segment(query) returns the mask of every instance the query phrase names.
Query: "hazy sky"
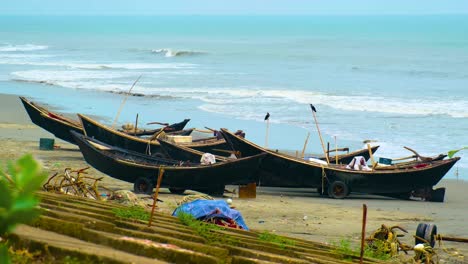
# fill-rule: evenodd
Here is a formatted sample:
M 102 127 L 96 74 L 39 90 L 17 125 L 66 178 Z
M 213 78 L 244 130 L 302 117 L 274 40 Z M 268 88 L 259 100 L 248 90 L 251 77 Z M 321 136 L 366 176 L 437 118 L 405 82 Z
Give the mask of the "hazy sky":
M 459 13 L 468 14 L 468 0 L 336 0 L 170 0 L 166 1 L 152 0 L 0 0 L 0 14 L 65 15 L 114 15 L 118 14 L 127 15 L 183 15 L 192 14 L 215 15 L 260 15 L 283 14 L 287 15 L 298 14 L 345 14 L 349 15 L 362 14 L 436 14 Z

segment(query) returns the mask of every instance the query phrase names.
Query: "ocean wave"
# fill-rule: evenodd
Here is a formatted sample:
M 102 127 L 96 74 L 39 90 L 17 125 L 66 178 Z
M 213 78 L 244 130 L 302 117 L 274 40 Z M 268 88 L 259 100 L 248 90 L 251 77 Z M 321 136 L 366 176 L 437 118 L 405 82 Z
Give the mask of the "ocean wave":
M 177 50 L 166 48 L 162 48 L 164 49 L 155 49 L 151 50 L 152 53 L 163 54 L 164 54 L 165 57 L 174 57 L 185 56 L 202 55 L 206 52 L 187 50 Z
M 14 52 L 23 51 L 21 52 L 28 51 L 32 51 L 43 50 L 48 49 L 48 46 L 42 45 L 27 44 L 21 45 L 16 45 L 6 44 L 8 45 L 4 45 L 0 46 L 0 52 Z
M 191 69 L 196 68 L 196 64 L 184 63 L 101 63 L 103 64 L 97 63 L 69 62 L 36 62 L 13 59 L 14 60 L 4 60 L 0 61 L 0 64 L 28 65 L 35 66 L 40 66 L 61 67 L 73 69 L 98 70 L 118 69 L 125 70 L 134 70 L 157 69 Z
M 468 118 L 468 100 L 461 98 L 449 98 L 443 99 L 436 97 L 427 97 L 413 98 L 365 95 L 365 96 L 352 94 L 346 95 L 340 95 L 320 92 L 301 90 L 289 90 L 254 88 L 247 87 L 226 89 L 227 88 L 199 87 L 180 88 L 174 87 L 154 87 L 149 83 L 141 83 L 133 90 L 146 96 L 175 96 L 181 98 L 196 99 L 204 102 L 203 109 L 207 111 L 217 111 L 223 114 L 242 116 L 247 112 L 255 112 L 261 110 L 267 111 L 272 108 L 284 113 L 294 113 L 286 118 L 293 119 L 295 114 L 307 108 L 309 103 L 313 103 L 320 112 L 321 106 L 348 112 L 371 112 L 385 114 L 391 118 L 395 117 L 444 115 L 456 118 Z M 32 70 L 10 73 L 14 80 L 36 82 L 58 85 L 71 88 L 82 88 L 109 91 L 126 91 L 138 74 L 134 72 L 81 70 L 61 71 Z M 262 118 L 261 114 L 254 118 Z M 137 69 L 142 67 L 133 67 Z
M 25 60 L 34 59 L 38 59 L 49 58 L 54 57 L 54 55 L 42 54 L 26 54 L 8 53 L 0 53 L 0 58 L 3 59 L 21 59 Z
M 185 97 L 199 99 L 207 103 L 212 104 L 214 109 L 221 106 L 220 111 L 225 108 L 229 108 L 222 114 L 236 112 L 235 108 L 241 105 L 252 105 L 255 107 L 261 106 L 278 108 L 283 106 L 290 107 L 291 103 L 307 105 L 311 103 L 318 106 L 322 105 L 336 109 L 348 111 L 373 112 L 389 114 L 429 116 L 436 115 L 445 115 L 456 118 L 468 118 L 468 101 L 461 99 L 454 99 L 440 100 L 440 98 L 430 98 L 418 99 L 375 96 L 343 95 L 336 95 L 311 91 L 297 90 L 291 90 L 287 91 L 283 90 L 247 89 L 225 89 L 203 88 L 178 89 L 176 88 L 151 88 L 146 92 L 153 93 L 169 93 L 180 94 Z M 231 104 L 231 108 L 225 106 Z
M 20 81 L 43 82 L 50 82 L 59 81 L 68 82 L 75 81 L 98 80 L 107 80 L 127 78 L 134 78 L 136 75 L 130 72 L 118 72 L 82 70 L 59 70 L 55 71 L 37 70 L 30 70 L 28 71 L 20 71 L 9 73 L 13 80 Z

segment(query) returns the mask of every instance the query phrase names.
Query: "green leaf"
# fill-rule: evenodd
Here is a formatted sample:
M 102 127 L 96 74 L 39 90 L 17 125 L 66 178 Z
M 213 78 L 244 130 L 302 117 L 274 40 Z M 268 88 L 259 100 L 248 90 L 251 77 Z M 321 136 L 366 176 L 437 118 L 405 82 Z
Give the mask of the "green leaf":
M 32 181 L 36 176 L 40 174 L 40 167 L 38 162 L 33 159 L 32 155 L 28 154 L 20 158 L 16 163 L 16 169 L 17 167 L 16 174 L 16 182 L 17 188 L 21 190 L 24 189 L 27 184 Z
M 11 262 L 9 255 L 8 248 L 6 244 L 2 243 L 1 245 L 0 243 L 0 263 L 10 264 Z
M 18 224 L 25 224 L 30 222 L 36 218 L 38 215 L 39 217 L 40 211 L 36 209 L 34 210 L 17 210 L 10 212 L 10 213 L 6 219 L 4 220 L 6 227 L 3 227 L 3 223 L 1 224 L 3 229 L 6 230 L 3 232 L 9 232 Z
M 19 197 L 14 203 L 12 207 L 11 208 L 12 211 L 17 210 L 25 210 L 34 209 L 38 203 L 38 200 L 33 197 Z
M 468 147 L 464 147 L 459 149 L 448 151 L 448 157 L 451 158 L 458 152 L 464 149 L 468 149 Z
M 11 189 L 8 187 L 8 183 L 4 180 L 1 180 L 0 183 L 0 208 L 4 208 L 7 209 L 11 208 L 13 201 L 12 202 L 13 198 L 11 193 Z

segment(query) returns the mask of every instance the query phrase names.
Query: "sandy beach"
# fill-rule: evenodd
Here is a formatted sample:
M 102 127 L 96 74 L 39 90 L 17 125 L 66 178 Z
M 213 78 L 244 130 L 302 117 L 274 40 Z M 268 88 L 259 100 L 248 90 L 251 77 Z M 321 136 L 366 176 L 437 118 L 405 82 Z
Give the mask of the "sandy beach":
M 353 194 L 348 199 L 338 200 L 319 197 L 315 190 L 307 189 L 257 188 L 257 199 L 239 199 L 235 193 L 225 193 L 225 198 L 233 198 L 233 204 L 242 214 L 248 226 L 253 229 L 270 231 L 278 234 L 297 237 L 315 241 L 330 242 L 348 239 L 357 242 L 360 238 L 363 203 L 368 206 L 367 236 L 383 224 L 390 226 L 398 225 L 409 231 L 401 240 L 413 246 L 414 240 L 412 236 L 419 222 L 435 223 L 438 227 L 438 232 L 442 235 L 468 238 L 468 212 L 466 204 L 468 197 L 468 182 L 454 179 L 444 179 L 437 187 L 447 187 L 445 203 L 435 203 L 420 201 L 405 201 L 369 195 Z M 56 150 L 50 151 L 39 151 L 39 138 L 54 138 L 51 134 L 33 124 L 29 119 L 17 96 L 0 94 L 0 103 L 2 110 L 0 114 L 0 160 L 3 167 L 8 160 L 13 160 L 27 153 L 31 153 L 41 162 L 49 174 L 62 171 L 68 167 L 76 169 L 88 167 L 77 146 L 55 139 Z M 123 189 L 132 190 L 134 185 L 114 179 L 91 168 L 88 173 L 94 177 L 103 177 L 101 185 L 114 190 Z M 182 196 L 170 194 L 167 189 L 161 189 L 160 198 L 163 202 L 158 204 L 160 211 L 171 213 Z M 468 244 L 444 242 L 444 247 L 456 250 L 468 257 Z M 228 190 L 237 190 L 237 186 L 227 186 Z M 187 190 L 186 194 L 193 193 Z M 439 250 L 440 254 L 446 254 Z

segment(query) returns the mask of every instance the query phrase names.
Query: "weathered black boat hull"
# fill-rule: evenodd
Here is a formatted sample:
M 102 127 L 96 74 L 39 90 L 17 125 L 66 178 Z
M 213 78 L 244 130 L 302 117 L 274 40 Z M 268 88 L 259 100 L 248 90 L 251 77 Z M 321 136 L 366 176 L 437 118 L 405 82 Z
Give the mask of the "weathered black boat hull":
M 114 178 L 132 183 L 141 178 L 149 179 L 149 182 L 154 186 L 156 182 L 160 168 L 164 168 L 164 173 L 162 181 L 162 187 L 182 189 L 203 190 L 214 190 L 229 184 L 244 184 L 257 181 L 255 173 L 264 154 L 257 155 L 247 158 L 225 162 L 221 162 L 209 165 L 180 166 L 180 161 L 169 160 L 158 158 L 113 147 L 75 132 L 72 133 L 86 161 L 86 162 L 98 170 Z M 110 151 L 97 149 L 90 141 L 110 149 Z
M 402 169 L 363 171 L 358 171 L 345 169 L 343 165 L 322 165 L 317 163 L 313 163 L 285 155 L 266 150 L 244 139 L 238 137 L 223 129 L 222 131 L 223 135 L 232 148 L 241 152 L 243 156 L 255 155 L 265 150 L 268 154 L 262 161 L 260 167 L 261 171 L 258 186 L 312 188 L 322 188 L 322 182 L 328 185 L 336 181 L 344 182 L 349 187 L 350 191 L 379 194 L 403 193 L 407 193 L 420 188 L 430 188 L 437 184 L 450 169 L 460 158 L 455 158 L 428 162 L 426 167 L 422 167 L 422 162 L 409 164 L 406 168 Z
M 81 126 L 75 125 L 65 121 L 53 117 L 53 114 L 46 111 L 42 109 L 35 105 L 24 97 L 19 97 L 22 103 L 32 122 L 38 126 L 53 134 L 55 137 L 73 144 L 77 144 L 69 132 L 72 131 L 83 134 L 83 130 Z
M 156 154 L 162 154 L 159 142 L 155 140 L 150 142 L 148 139 L 144 139 L 132 136 L 115 130 L 102 125 L 88 117 L 78 114 L 82 123 L 86 135 L 110 145 L 133 151 L 140 153 L 153 155 Z M 202 152 L 208 152 L 226 156 L 225 152 L 216 151 L 216 149 L 230 149 L 224 140 L 212 140 L 207 142 L 199 142 L 191 144 L 187 144 L 187 146 L 198 150 Z
M 451 159 L 434 161 L 427 163 L 415 163 L 415 166 L 402 170 L 400 169 L 380 171 L 357 171 L 337 169 L 327 169 L 326 172 L 329 182 L 341 181 L 347 184 L 351 191 L 367 193 L 381 194 L 402 193 L 408 193 L 412 191 L 420 189 L 431 188 L 439 182 L 460 158 L 456 157 Z M 427 169 L 422 168 L 418 169 L 416 167 L 426 165 Z

